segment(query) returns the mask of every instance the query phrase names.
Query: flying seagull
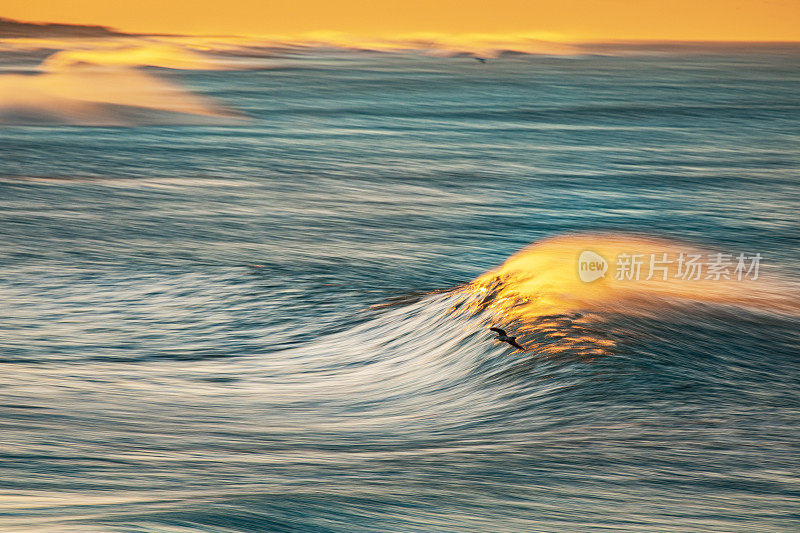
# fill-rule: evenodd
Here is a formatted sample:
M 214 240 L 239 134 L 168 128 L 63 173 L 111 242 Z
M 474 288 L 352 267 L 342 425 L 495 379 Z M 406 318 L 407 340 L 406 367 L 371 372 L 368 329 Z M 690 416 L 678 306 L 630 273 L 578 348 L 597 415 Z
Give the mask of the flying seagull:
M 475 60 L 485 64 L 487 60 L 485 58 L 479 57 L 474 57 Z
M 501 342 L 505 342 L 518 349 L 522 351 L 526 351 L 526 349 L 517 343 L 514 336 L 510 336 L 502 329 L 494 327 L 488 328 L 499 335 L 495 338 Z

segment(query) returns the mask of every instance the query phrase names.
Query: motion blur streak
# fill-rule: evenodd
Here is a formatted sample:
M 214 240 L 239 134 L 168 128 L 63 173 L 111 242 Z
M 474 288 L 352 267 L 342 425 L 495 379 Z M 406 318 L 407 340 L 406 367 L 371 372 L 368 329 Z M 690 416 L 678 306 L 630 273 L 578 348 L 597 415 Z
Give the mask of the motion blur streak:
M 148 44 L 139 46 L 128 46 L 116 48 L 107 48 L 83 50 L 65 50 L 57 52 L 46 59 L 42 65 L 43 70 L 58 70 L 77 65 L 87 65 L 128 67 L 149 66 L 176 69 L 193 70 L 225 70 L 225 66 L 221 63 L 187 49 L 163 44 Z
M 33 76 L 7 74 L 0 77 L 0 123 L 11 124 L 64 124 L 106 126 L 125 126 L 141 124 L 169 124 L 214 123 L 225 124 L 236 120 L 236 116 L 205 98 L 190 93 L 177 86 L 141 72 L 122 69 L 103 70 L 99 71 L 83 67 L 75 67 L 66 72 L 45 73 Z
M 206 97 L 192 93 L 176 84 L 137 69 L 136 67 L 159 67 L 172 69 L 223 70 L 228 67 L 186 49 L 163 45 L 125 46 L 112 48 L 65 50 L 59 51 L 46 58 L 35 72 L 22 74 L 0 74 L 0 124 L 68 124 L 92 126 L 129 126 L 145 124 L 230 124 L 242 119 L 243 115 L 234 112 Z
M 0 131 L 0 531 L 152 533 L 581 532 L 738 533 L 798 531 L 800 458 L 800 321 L 795 307 L 800 257 L 800 154 L 798 147 L 800 56 L 796 49 L 599 55 L 545 56 L 502 54 L 484 64 L 469 57 L 306 48 L 213 50 L 223 63 L 268 60 L 270 68 L 217 71 L 125 66 L 247 114 L 251 120 L 230 126 L 58 127 L 3 126 Z M 694 251 L 763 254 L 757 282 L 615 283 L 613 270 L 591 284 L 576 280 L 576 254 L 588 249 L 612 261 L 617 253 Z M 0 53 L 0 70 L 31 77 L 53 50 L 18 49 Z M 489 325 L 505 327 L 530 350 L 521 353 L 493 340 Z
M 717 279 L 705 272 L 699 273 L 699 279 L 682 279 L 677 260 L 679 256 L 697 255 L 705 262 L 714 252 L 674 241 L 619 235 L 590 234 L 559 237 L 537 243 L 514 255 L 500 267 L 483 275 L 470 284 L 470 290 L 479 295 L 491 292 L 503 315 L 525 322 L 548 314 L 600 309 L 631 313 L 664 307 L 667 299 L 746 306 L 790 313 L 800 312 L 800 304 L 792 293 L 798 289 L 788 281 L 766 280 L 763 274 L 756 280 L 731 276 L 735 264 L 727 269 L 725 276 Z M 579 255 L 583 250 L 591 250 L 611 262 L 622 254 L 639 255 L 641 275 L 631 280 L 611 271 L 599 279 L 589 283 L 582 281 L 578 274 Z M 651 256 L 657 261 L 665 257 L 664 271 L 655 271 L 650 276 L 649 263 Z

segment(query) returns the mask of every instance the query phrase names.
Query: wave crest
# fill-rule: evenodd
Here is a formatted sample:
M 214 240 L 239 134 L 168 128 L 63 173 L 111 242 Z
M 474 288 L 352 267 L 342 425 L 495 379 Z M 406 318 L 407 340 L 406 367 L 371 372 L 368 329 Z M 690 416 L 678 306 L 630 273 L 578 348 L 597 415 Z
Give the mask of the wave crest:
M 152 45 L 119 47 L 107 49 L 85 49 L 63 50 L 50 55 L 39 65 L 36 72 L 29 74 L 5 74 L 0 76 L 0 124 L 29 125 L 65 124 L 91 126 L 129 126 L 153 124 L 236 124 L 246 117 L 202 95 L 194 93 L 176 84 L 136 68 L 144 66 L 198 70 L 220 69 L 222 66 L 200 54 L 172 46 Z
M 613 234 L 583 234 L 554 237 L 533 244 L 512 256 L 499 267 L 482 275 L 466 286 L 475 299 L 483 300 L 499 315 L 529 321 L 546 315 L 591 310 L 600 310 L 630 313 L 651 311 L 668 301 L 697 302 L 741 306 L 783 313 L 799 313 L 800 307 L 791 293 L 797 290 L 786 281 L 761 273 L 758 279 L 717 279 L 702 277 L 696 280 L 684 279 L 677 275 L 678 262 L 667 265 L 666 280 L 660 274 L 649 279 L 643 274 L 639 280 L 620 279 L 611 271 L 604 277 L 588 283 L 581 280 L 578 270 L 579 257 L 583 251 L 591 251 L 608 260 L 624 254 L 640 254 L 647 262 L 651 256 L 676 258 L 681 254 L 694 254 L 705 257 L 718 251 L 664 239 Z

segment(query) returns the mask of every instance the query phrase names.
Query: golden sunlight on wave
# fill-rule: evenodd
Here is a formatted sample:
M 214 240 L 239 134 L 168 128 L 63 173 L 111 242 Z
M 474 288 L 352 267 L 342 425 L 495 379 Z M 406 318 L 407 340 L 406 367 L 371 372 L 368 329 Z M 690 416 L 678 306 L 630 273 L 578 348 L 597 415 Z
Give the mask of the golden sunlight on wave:
M 417 51 L 436 56 L 448 56 L 460 54 L 467 54 L 485 57 L 496 57 L 503 52 L 512 52 L 524 54 L 559 55 L 571 55 L 581 52 L 577 45 L 564 41 L 562 36 L 548 33 L 504 34 L 480 34 L 476 33 L 452 35 L 439 33 L 425 33 L 403 34 L 394 36 L 374 37 L 359 35 L 352 35 L 336 32 L 314 32 L 292 37 L 273 37 L 272 42 L 299 46 L 322 47 L 333 47 L 345 49 L 390 52 Z
M 194 70 L 224 70 L 232 67 L 206 56 L 181 47 L 161 43 L 136 46 L 123 46 L 111 48 L 64 50 L 55 53 L 47 58 L 41 65 L 42 70 L 62 70 L 69 67 L 91 65 L 113 67 L 132 67 L 147 66 L 173 69 Z
M 511 324 L 515 333 L 528 336 L 525 342 L 532 343 L 538 353 L 564 353 L 603 354 L 614 347 L 615 341 L 597 327 L 605 313 L 656 316 L 672 302 L 719 304 L 787 314 L 800 314 L 796 288 L 765 272 L 762 263 L 756 280 L 752 271 L 741 280 L 737 279 L 735 253 L 727 272 L 730 279 L 709 277 L 709 270 L 700 271 L 699 279 L 682 279 L 688 269 L 678 258 L 700 257 L 704 260 L 729 250 L 702 250 L 697 247 L 663 239 L 618 235 L 584 234 L 554 237 L 535 243 L 515 254 L 499 267 L 484 274 L 465 286 L 468 296 L 467 304 L 459 309 L 474 312 L 488 311 L 498 324 Z M 591 281 L 583 281 L 579 272 L 583 252 L 589 252 L 592 257 L 600 256 L 609 264 L 605 275 Z M 641 262 L 639 280 L 633 276 L 625 258 L 636 255 Z M 656 268 L 650 277 L 651 257 Z
M 684 279 L 678 275 L 678 257 L 682 254 L 686 257 L 697 254 L 704 258 L 724 250 L 702 250 L 695 246 L 659 239 L 617 235 L 572 235 L 552 238 L 533 244 L 514 255 L 499 267 L 477 278 L 469 286 L 474 294 L 491 296 L 497 308 L 514 314 L 535 316 L 584 310 L 608 309 L 625 312 L 636 306 L 643 308 L 658 304 L 659 300 L 668 299 L 747 306 L 776 311 L 791 312 L 799 310 L 797 304 L 775 282 L 765 277 L 762 264 L 759 280 L 747 278 L 738 281 L 733 274 L 734 264 L 728 269 L 730 279 L 706 279 L 707 273 L 702 271 L 699 279 Z M 609 269 L 605 276 L 590 282 L 582 281 L 579 275 L 579 257 L 584 250 L 594 252 L 609 262 Z M 622 254 L 640 254 L 642 263 L 639 279 L 619 279 L 613 265 Z M 666 268 L 666 272 L 658 271 L 648 280 L 651 254 L 659 266 Z M 669 263 L 660 262 L 664 255 Z
M 64 71 L 27 75 L 7 74 L 0 77 L 0 124 L 64 124 L 106 126 L 125 126 L 143 124 L 174 123 L 227 123 L 238 120 L 238 116 L 202 96 L 193 94 L 178 86 L 144 73 L 129 69 L 98 70 L 82 68 L 75 68 Z
M 129 126 L 151 124 L 237 124 L 246 117 L 202 95 L 196 94 L 176 84 L 136 68 L 144 66 L 197 70 L 222 69 L 221 65 L 202 55 L 182 48 L 164 45 L 120 46 L 69 49 L 56 52 L 44 60 L 32 75 L 8 74 L 0 75 L 0 124 L 36 125 L 41 124 L 65 124 L 95 126 Z
M 596 50 L 584 43 L 568 42 L 563 35 L 552 33 L 528 33 L 496 34 L 484 33 L 448 34 L 431 32 L 376 36 L 328 31 L 319 31 L 291 35 L 230 36 L 165 36 L 140 38 L 78 39 L 26 39 L 0 40 L 0 50 L 39 50 L 49 48 L 62 49 L 46 61 L 47 68 L 58 68 L 64 65 L 85 64 L 113 66 L 151 66 L 175 69 L 206 70 L 222 70 L 270 67 L 266 60 L 290 50 L 334 49 L 393 53 L 414 52 L 425 55 L 443 57 L 458 55 L 473 55 L 490 58 L 496 57 L 505 52 L 536 55 L 579 55 L 587 53 L 611 53 L 606 50 Z

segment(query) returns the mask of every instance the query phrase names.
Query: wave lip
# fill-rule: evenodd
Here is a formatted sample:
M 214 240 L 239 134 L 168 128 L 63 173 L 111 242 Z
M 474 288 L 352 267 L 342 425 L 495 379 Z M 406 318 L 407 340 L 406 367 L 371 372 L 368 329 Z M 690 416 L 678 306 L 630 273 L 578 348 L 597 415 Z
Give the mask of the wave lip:
M 661 238 L 616 234 L 576 234 L 550 238 L 533 244 L 512 256 L 499 267 L 482 275 L 466 286 L 474 297 L 479 297 L 499 315 L 527 322 L 552 314 L 605 310 L 627 314 L 650 313 L 668 301 L 694 302 L 737 306 L 788 314 L 800 314 L 796 290 L 789 282 L 762 273 L 758 280 L 717 279 L 702 277 L 696 280 L 677 277 L 677 261 L 667 265 L 666 280 L 660 272 L 649 280 L 646 272 L 638 279 L 626 279 L 609 270 L 606 275 L 590 282 L 583 281 L 579 273 L 579 259 L 587 250 L 608 260 L 624 254 L 641 254 L 646 262 L 652 256 L 662 258 L 664 254 L 673 260 L 681 254 L 707 257 L 716 251 Z
M 9 74 L 0 77 L 0 124 L 24 125 L 33 124 L 64 124 L 94 126 L 128 126 L 146 124 L 194 124 L 201 123 L 230 124 L 240 122 L 244 117 L 200 95 L 194 94 L 176 85 L 147 74 L 129 69 L 95 69 L 78 67 L 56 72 L 47 72 L 30 75 Z
M 153 45 L 149 46 L 79 50 L 62 50 L 46 58 L 32 75 L 8 74 L 0 76 L 0 124 L 23 125 L 67 124 L 89 126 L 129 126 L 154 124 L 236 124 L 246 119 L 245 115 L 234 111 L 210 99 L 142 70 L 136 67 L 154 67 L 199 70 L 217 70 L 225 67 L 199 54 L 176 47 Z
M 207 55 L 200 54 L 186 48 L 164 44 L 148 44 L 136 46 L 126 46 L 110 48 L 66 50 L 59 51 L 46 58 L 39 67 L 46 71 L 59 71 L 70 67 L 91 65 L 106 67 L 155 67 L 184 70 L 227 70 L 232 67 Z

